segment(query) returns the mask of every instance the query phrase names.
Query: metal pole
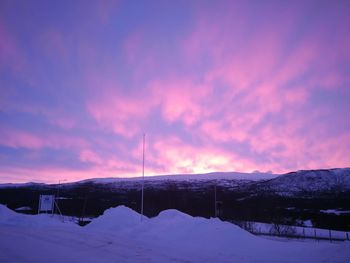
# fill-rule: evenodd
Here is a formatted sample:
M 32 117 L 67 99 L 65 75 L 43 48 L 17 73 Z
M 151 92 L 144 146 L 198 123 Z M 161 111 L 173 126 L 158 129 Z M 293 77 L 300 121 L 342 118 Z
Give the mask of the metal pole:
M 145 134 L 143 134 L 143 147 L 142 168 L 142 185 L 141 202 L 141 222 L 143 218 L 144 208 L 144 172 L 145 156 Z
M 58 181 L 58 182 L 56 195 L 55 200 L 54 204 L 55 203 L 53 211 L 52 215 L 53 213 L 54 215 L 56 211 L 54 210 L 58 209 L 55 207 L 58 206 L 59 192 L 60 184 L 61 180 Z
M 214 187 L 214 201 L 215 215 L 215 219 L 217 216 L 217 204 L 216 189 L 216 184 Z
M 58 182 L 57 193 L 57 197 L 55 199 L 55 203 L 53 211 L 53 215 L 55 211 L 55 205 L 57 206 L 56 209 L 61 215 L 62 215 L 59 208 L 58 208 L 60 196 L 59 198 L 60 185 L 62 181 L 63 182 L 67 180 L 68 179 L 62 179 L 64 180 L 59 180 Z

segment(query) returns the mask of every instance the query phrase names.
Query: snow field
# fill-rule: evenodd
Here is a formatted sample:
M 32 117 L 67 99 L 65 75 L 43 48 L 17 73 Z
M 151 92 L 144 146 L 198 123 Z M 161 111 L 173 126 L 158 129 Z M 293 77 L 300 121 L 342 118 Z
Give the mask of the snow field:
M 53 218 L 49 215 L 43 215 L 33 216 L 18 214 L 0 205 L 0 262 L 163 262 L 349 262 L 350 254 L 350 242 L 334 244 L 323 242 L 274 241 L 255 236 L 230 223 L 221 221 L 217 219 L 208 219 L 192 217 L 176 210 L 167 210 L 162 212 L 155 218 L 144 217 L 142 221 L 140 215 L 127 207 L 121 206 L 106 210 L 104 214 L 85 227 L 80 227 L 70 222 L 62 223 L 57 217 Z

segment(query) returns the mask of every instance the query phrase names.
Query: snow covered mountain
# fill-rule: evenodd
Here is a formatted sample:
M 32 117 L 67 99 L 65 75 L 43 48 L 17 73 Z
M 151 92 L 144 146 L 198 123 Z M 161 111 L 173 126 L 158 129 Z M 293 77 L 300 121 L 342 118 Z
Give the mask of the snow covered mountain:
M 303 170 L 295 172 L 291 172 L 277 177 L 273 179 L 261 183 L 258 185 L 266 191 L 270 191 L 280 195 L 288 195 L 308 193 L 316 193 L 321 192 L 338 193 L 350 191 L 350 168 L 338 168 L 334 169 L 308 170 Z
M 119 191 L 137 189 L 139 189 L 143 181 L 144 185 L 145 188 L 160 189 L 165 189 L 170 188 L 198 190 L 213 186 L 215 185 L 231 190 L 239 188 L 253 182 L 264 181 L 277 177 L 277 174 L 255 172 L 253 173 L 225 172 L 212 172 L 214 173 L 198 174 L 180 174 L 170 175 L 146 176 L 143 180 L 142 177 L 125 178 L 96 178 L 75 182 L 76 183 L 65 184 L 66 186 L 87 185 L 94 185 L 102 187 L 106 187 L 112 189 L 119 189 Z
M 146 188 L 151 188 L 155 189 L 160 188 L 176 187 L 180 189 L 185 188 L 194 190 L 198 190 L 214 186 L 218 186 L 229 191 L 248 191 L 257 193 L 262 192 L 270 194 L 285 195 L 289 195 L 312 194 L 324 192 L 333 193 L 338 193 L 350 191 L 350 168 L 337 168 L 335 169 L 303 170 L 280 175 L 264 173 L 239 173 L 235 172 L 202 174 L 182 175 L 172 175 L 145 177 L 144 183 Z M 91 184 L 108 186 L 112 188 L 125 189 L 134 189 L 140 187 L 143 178 L 138 177 L 136 178 L 106 178 L 90 179 L 78 182 L 78 184 Z
M 274 178 L 278 176 L 278 174 L 267 173 L 255 172 L 251 173 L 231 172 L 211 172 L 213 173 L 195 174 L 178 174 L 168 175 L 146 176 L 144 179 L 149 182 L 150 181 L 154 182 L 157 181 L 195 181 L 224 180 L 245 180 L 254 181 L 265 180 Z M 95 183 L 104 184 L 120 182 L 133 182 L 142 180 L 142 177 L 122 178 L 117 178 L 114 177 L 110 178 L 96 178 L 80 181 L 77 183 L 84 183 L 88 182 Z
M 286 196 L 305 194 L 312 194 L 325 192 L 330 193 L 335 193 L 350 192 L 350 168 L 336 168 L 334 169 L 306 170 L 302 170 L 281 175 L 257 172 L 253 173 L 225 172 L 218 172 L 203 174 L 182 174 L 172 175 L 150 176 L 145 177 L 144 182 L 145 188 L 160 189 L 176 188 L 181 189 L 198 190 L 205 189 L 209 187 L 217 186 L 228 191 L 238 191 L 251 192 L 257 194 L 262 192 L 266 194 L 274 194 Z M 59 188 L 68 188 L 80 186 L 101 187 L 121 191 L 121 192 L 140 188 L 142 181 L 142 177 L 135 177 L 131 178 L 96 178 L 84 180 L 76 182 L 61 184 Z M 27 183 L 25 184 L 0 184 L 0 188 L 33 187 L 37 188 L 46 187 L 57 187 L 57 184 L 48 185 L 44 184 Z
M 214 195 L 222 204 L 222 216 L 227 220 L 246 220 L 271 223 L 280 220 L 286 220 L 291 218 L 303 220 L 307 219 L 312 220 L 314 226 L 342 230 L 350 229 L 349 222 L 349 215 L 343 211 L 350 211 L 350 168 L 337 169 L 298 171 L 282 175 L 231 173 L 216 173 L 196 175 L 174 175 L 150 177 L 145 177 L 144 183 L 146 208 L 145 213 L 151 217 L 166 209 L 176 209 L 195 216 L 211 217 L 214 213 Z M 142 182 L 142 178 L 106 178 L 90 179 L 71 183 L 59 184 L 11 184 L 0 186 L 0 204 L 7 204 L 12 210 L 30 206 L 35 213 L 40 194 L 55 194 L 59 192 L 59 203 L 63 213 L 80 217 L 87 202 L 85 215 L 100 216 L 105 210 L 118 205 L 125 205 L 139 212 L 140 207 L 140 197 Z

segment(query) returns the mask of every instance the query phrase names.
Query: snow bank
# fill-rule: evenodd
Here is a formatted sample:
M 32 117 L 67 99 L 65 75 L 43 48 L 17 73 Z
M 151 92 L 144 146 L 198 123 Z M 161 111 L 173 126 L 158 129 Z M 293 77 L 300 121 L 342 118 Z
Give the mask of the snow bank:
M 11 220 L 10 219 L 16 216 L 17 214 L 17 213 L 9 209 L 4 205 L 1 205 L 0 203 L 0 223 L 6 222 Z
M 63 223 L 60 217 L 56 216 L 58 215 L 53 216 L 50 214 L 28 215 L 17 213 L 13 211 L 5 206 L 0 204 L 0 224 L 5 225 L 28 226 L 36 227 L 47 226 L 59 226 Z M 69 222 L 65 221 L 66 224 L 74 225 L 76 225 L 71 222 Z
M 250 245 L 257 242 L 259 243 L 262 239 L 256 239 L 255 236 L 233 224 L 214 218 L 208 219 L 200 217 L 193 217 L 176 210 L 165 210 L 156 217 L 149 220 L 144 228 L 148 230 L 143 235 L 143 237 L 161 245 L 164 242 L 170 246 L 177 247 L 180 243 L 188 256 L 195 251 L 200 251 L 205 249 L 207 253 L 211 253 L 215 254 L 219 248 L 219 250 L 230 251 L 239 243 L 243 245 L 250 243 Z
M 192 217 L 190 215 L 186 214 L 174 209 L 169 209 L 167 210 L 161 211 L 158 216 L 153 219 L 164 220 L 190 220 Z
M 137 225 L 141 222 L 141 218 L 140 214 L 129 208 L 124 206 L 117 206 L 119 207 L 107 209 L 103 214 L 103 215 L 95 219 L 89 224 L 85 227 L 88 229 L 100 230 L 105 231 L 113 231 L 124 230 Z M 144 221 L 148 219 L 147 217 L 144 217 Z
M 30 207 L 19 207 L 14 210 L 16 211 L 30 211 L 34 210 Z
M 175 245 L 179 243 L 186 244 L 192 249 L 195 247 L 199 248 L 204 247 L 210 248 L 213 243 L 217 243 L 214 247 L 220 245 L 227 248 L 232 246 L 239 238 L 239 242 L 252 242 L 256 239 L 255 236 L 233 224 L 213 218 L 209 219 L 198 217 L 193 217 L 189 215 L 173 209 L 163 211 L 157 216 L 153 218 L 146 218 L 141 222 L 140 214 L 124 206 L 120 206 L 106 210 L 104 214 L 85 227 L 91 229 L 99 231 L 117 231 L 138 240 L 152 240 L 152 243 L 160 245 L 164 243 Z
M 104 214 L 85 227 L 68 228 L 62 223 L 60 228 L 39 221 L 55 222 L 51 217 L 19 215 L 3 206 L 0 206 L 0 262 L 50 262 L 54 263 L 65 262 L 199 262 L 291 262 L 348 262 L 350 255 L 350 243 L 334 244 L 323 242 L 305 242 L 268 240 L 251 234 L 230 223 L 224 222 L 218 219 L 208 219 L 190 216 L 175 210 L 167 210 L 160 213 L 157 217 L 141 219 L 139 214 L 125 206 L 121 206 L 106 210 Z M 38 227 L 34 229 L 28 228 L 34 221 Z M 9 221 L 16 226 L 6 225 Z
M 285 242 L 270 240 L 255 236 L 233 224 L 219 220 L 215 218 L 207 219 L 199 217 L 193 217 L 173 209 L 163 211 L 157 216 L 153 218 L 147 218 L 141 222 L 139 214 L 132 210 L 121 205 L 120 207 L 109 209 L 100 217 L 96 219 L 89 225 L 85 227 L 87 230 L 92 228 L 96 230 L 107 230 L 106 234 L 111 235 L 118 234 L 118 238 L 127 242 L 130 240 L 141 247 L 147 247 L 157 251 L 166 251 L 164 256 L 190 262 L 294 262 L 298 261 L 303 262 L 319 262 L 326 258 L 325 262 L 343 262 L 350 254 L 350 252 L 345 252 L 350 248 L 348 244 L 335 245 L 326 243 L 313 243 L 289 241 Z M 166 262 L 170 260 L 163 260 Z

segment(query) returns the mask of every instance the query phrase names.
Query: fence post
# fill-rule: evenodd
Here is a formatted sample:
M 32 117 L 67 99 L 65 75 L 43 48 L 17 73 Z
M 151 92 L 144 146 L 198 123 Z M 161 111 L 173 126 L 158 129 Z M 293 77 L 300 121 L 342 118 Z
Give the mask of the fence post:
M 315 240 L 317 240 L 316 229 L 314 229 L 314 234 Z
M 305 228 L 303 226 L 303 236 L 305 239 Z
M 349 240 L 349 237 L 347 232 L 346 235 L 346 239 Z
M 331 231 L 329 228 L 329 238 L 330 242 L 332 242 Z

